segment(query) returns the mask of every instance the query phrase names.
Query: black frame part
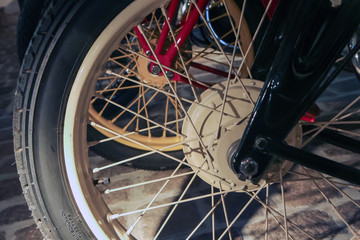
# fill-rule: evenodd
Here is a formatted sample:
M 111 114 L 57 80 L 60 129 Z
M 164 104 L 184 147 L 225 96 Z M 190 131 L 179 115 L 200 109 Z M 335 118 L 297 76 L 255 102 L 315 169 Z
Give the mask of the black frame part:
M 291 161 L 312 169 L 322 173 L 324 173 L 336 178 L 360 185 L 360 169 L 355 168 L 344 164 L 339 163 L 323 157 L 316 155 L 294 147 L 288 145 L 283 143 L 277 143 L 272 141 L 268 141 L 267 147 L 263 150 L 270 154 L 276 156 L 280 158 L 287 159 Z
M 254 76 L 265 80 L 264 87 L 260 95 L 234 158 L 230 163 L 236 173 L 241 175 L 240 166 L 242 161 L 246 161 L 250 158 L 256 161 L 259 165 L 259 171 L 253 176 L 246 176 L 256 183 L 260 180 L 273 160 L 272 156 L 263 150 L 259 150 L 255 145 L 256 139 L 260 136 L 264 137 L 275 145 L 284 147 L 284 141 L 290 132 L 309 108 L 328 86 L 335 77 L 327 77 L 330 69 L 360 23 L 360 0 L 343 0 L 340 6 L 333 7 L 330 0 L 301 0 L 293 1 L 281 0 L 269 27 L 271 31 L 267 31 L 260 47 L 261 51 L 256 57 L 253 69 Z M 295 155 L 301 150 L 290 148 L 285 149 L 294 154 L 285 154 L 297 162 L 301 162 Z M 314 161 L 320 160 L 314 157 Z M 332 171 L 326 173 L 332 175 Z
M 337 131 L 329 129 L 322 129 L 319 133 L 315 138 L 321 141 L 350 151 L 356 153 L 360 154 L 360 141 L 356 139 L 352 138 L 349 137 L 339 133 Z M 303 131 L 311 131 L 317 127 L 313 126 L 306 126 L 307 125 L 303 126 Z

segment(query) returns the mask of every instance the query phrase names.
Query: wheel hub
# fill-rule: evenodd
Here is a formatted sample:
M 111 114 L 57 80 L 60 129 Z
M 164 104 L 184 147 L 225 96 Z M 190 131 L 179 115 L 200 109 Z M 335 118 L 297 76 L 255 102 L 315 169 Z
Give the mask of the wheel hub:
M 149 60 L 143 57 L 138 57 L 137 61 L 138 77 L 140 80 L 149 85 L 161 88 L 166 84 L 167 84 L 167 80 L 165 76 L 162 74 L 153 74 L 151 70 L 149 69 L 150 63 L 149 65 L 150 61 Z
M 254 102 L 257 100 L 264 82 L 248 79 L 242 79 L 242 84 L 240 82 L 232 82 L 229 87 L 220 126 L 219 124 L 223 101 L 223 97 L 226 91 L 226 87 L 225 83 L 218 84 L 204 92 L 201 96 L 199 102 L 192 104 L 188 111 L 188 116 L 184 121 L 182 132 L 184 134 L 183 141 L 184 141 L 183 150 L 187 161 L 194 166 L 203 170 L 199 172 L 198 176 L 208 183 L 222 190 L 228 190 L 234 187 L 239 189 L 256 190 L 262 182 L 273 182 L 279 179 L 279 169 L 281 166 L 283 175 L 290 169 L 293 164 L 287 161 L 275 160 L 273 165 L 270 170 L 258 185 L 253 185 L 249 180 L 241 181 L 230 166 L 229 162 L 236 150 L 239 144 L 254 106 L 249 100 L 248 93 Z M 301 128 L 297 125 L 286 140 L 290 145 L 299 146 L 301 139 Z M 246 92 L 242 85 L 246 87 Z

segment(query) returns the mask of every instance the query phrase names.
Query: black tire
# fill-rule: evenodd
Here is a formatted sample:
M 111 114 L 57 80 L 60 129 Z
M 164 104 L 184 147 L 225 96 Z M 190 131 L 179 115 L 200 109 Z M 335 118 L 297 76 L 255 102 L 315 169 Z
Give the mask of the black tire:
M 21 184 L 30 209 L 35 220 L 44 237 L 51 239 L 92 239 L 91 230 L 84 223 L 70 196 L 66 182 L 61 172 L 63 166 L 58 154 L 62 147 L 60 143 L 62 137 L 58 129 L 61 129 L 64 106 L 69 90 L 66 86 L 71 85 L 73 80 L 70 76 L 74 74 L 72 67 L 78 65 L 77 59 L 86 54 L 92 43 L 103 29 L 119 12 L 129 4 L 132 0 L 104 2 L 97 1 L 53 1 L 39 23 L 23 61 L 16 93 L 14 113 L 14 144 L 17 166 Z M 63 73 L 70 77 L 65 79 L 59 72 Z M 86 30 L 86 34 L 80 30 Z
M 27 48 L 41 17 L 44 13 L 44 12 L 50 4 L 50 0 L 25 0 L 23 1 L 19 1 L 21 12 L 18 20 L 17 31 L 17 39 L 18 55 L 20 63 L 21 63 L 25 54 Z

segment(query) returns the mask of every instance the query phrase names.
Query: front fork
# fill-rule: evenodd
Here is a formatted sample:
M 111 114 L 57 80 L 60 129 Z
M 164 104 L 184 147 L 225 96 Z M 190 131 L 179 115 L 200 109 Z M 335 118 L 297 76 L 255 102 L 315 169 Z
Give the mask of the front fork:
M 234 158 L 230 160 L 230 164 L 235 172 L 242 178 L 249 178 L 256 184 L 262 178 L 271 164 L 273 155 L 277 155 L 320 171 L 360 185 L 360 171 L 343 165 L 305 152 L 286 145 L 285 140 L 287 136 L 307 110 L 327 87 L 334 77 L 327 74 L 342 50 L 346 45 L 360 22 L 360 0 L 342 0 L 341 6 L 333 6 L 331 0 L 301 0 L 295 1 L 281 0 L 271 21 L 252 68 L 253 78 L 265 81 L 264 87 L 260 95 Z M 341 166 L 341 174 L 336 174 Z M 252 167 L 256 165 L 256 172 Z M 356 143 L 360 147 L 360 143 Z
M 277 155 L 320 171 L 354 183 L 360 184 L 360 178 L 351 176 L 360 176 L 360 171 L 288 146 L 284 142 L 286 137 L 311 105 L 327 87 L 349 58 L 343 61 L 331 76 L 326 75 L 360 22 L 360 0 L 299 0 L 295 1 L 279 0 L 272 0 L 273 6 L 268 15 L 271 20 L 259 49 L 251 70 L 253 78 L 264 81 L 264 86 L 234 158 L 230 160 L 230 165 L 241 179 L 248 178 L 257 183 L 263 176 L 271 164 L 273 155 Z M 200 16 L 199 12 L 204 10 L 209 0 L 197 0 L 197 9 L 193 7 L 189 8 L 185 18 L 179 22 L 183 29 L 176 37 L 176 41 L 168 49 L 164 50 L 164 44 L 170 29 L 167 23 L 174 19 L 179 0 L 172 0 L 168 8 L 167 15 L 168 19 L 165 23 L 156 48 L 153 50 L 138 27 L 133 28 L 144 51 L 151 61 L 150 69 L 156 69 L 156 64 L 160 62 L 165 71 L 157 74 L 166 74 L 170 80 L 191 83 L 192 80 L 170 72 L 171 64 L 178 50 L 185 42 Z M 353 151 L 360 149 L 360 142 L 332 132 L 325 133 L 331 136 L 332 143 L 337 140 L 347 143 L 346 147 Z M 205 71 L 209 71 L 220 76 L 225 76 L 229 74 L 194 62 L 191 66 Z M 356 53 L 360 47 L 358 43 L 351 52 Z M 193 86 L 205 88 L 193 81 Z M 265 6 L 270 1 L 262 0 Z

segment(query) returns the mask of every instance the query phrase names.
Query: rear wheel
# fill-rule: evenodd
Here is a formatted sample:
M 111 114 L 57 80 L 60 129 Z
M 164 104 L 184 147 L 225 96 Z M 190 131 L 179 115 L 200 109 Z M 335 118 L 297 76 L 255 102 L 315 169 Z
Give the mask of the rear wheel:
M 90 1 L 74 3 L 67 1 L 51 6 L 37 31 L 37 35 L 26 55 L 17 92 L 14 131 L 18 167 L 24 191 L 35 218 L 45 236 L 66 239 L 96 238 L 101 239 L 241 239 L 241 234 L 247 239 L 269 238 L 274 239 L 295 239 L 359 237 L 359 187 L 292 164 L 283 159 L 275 159 L 271 169 L 258 186 L 238 179 L 228 164 L 264 83 L 252 78 L 250 73 L 253 39 L 246 41 L 241 37 L 226 41 L 235 46 L 229 52 L 219 38 L 213 35 L 211 46 L 200 46 L 190 41 L 179 49 L 170 68 L 173 74 L 189 81 L 181 82 L 166 74 L 151 72 L 149 53 L 142 51 L 143 46 L 139 40 L 141 36 L 154 48 L 165 20 L 167 1 Z M 304 137 L 300 125 L 311 124 L 300 122 L 285 141 L 293 146 L 302 147 L 313 141 L 317 133 L 327 128 L 355 137 L 359 137 L 359 112 L 360 98 L 358 94 L 339 109 L 329 109 Z M 110 161 L 95 154 L 91 148 L 113 141 L 121 147 L 117 159 Z M 233 15 L 223 14 L 224 18 L 229 20 L 230 34 L 235 37 L 238 27 L 247 36 L 257 37 L 246 26 L 241 14 L 240 21 L 232 20 Z M 358 156 L 344 151 L 336 160 L 359 167 Z M 174 25 L 167 38 L 170 44 L 182 26 Z M 231 1 L 214 1 L 210 7 L 220 4 L 227 10 Z M 101 132 L 96 139 L 90 135 L 93 127 Z M 202 22 L 209 32 L 216 31 L 206 22 Z M 136 25 L 141 35 L 133 30 Z M 145 165 L 148 170 L 136 168 Z M 53 20 L 48 26 L 46 20 Z
M 121 105 L 129 110 L 115 106 L 100 97 L 96 97 L 92 99 L 89 111 L 91 119 L 112 131 L 113 133 L 97 127 L 89 127 L 88 132 L 89 140 L 94 141 L 113 136 L 113 141 L 109 141 L 90 147 L 94 152 L 111 160 L 115 161 L 119 160 L 119 156 L 133 155 L 135 150 L 138 154 L 147 149 L 124 139 L 114 137 L 114 133 L 122 134 L 137 131 L 145 125 L 152 125 L 149 121 L 129 114 L 129 111 L 144 112 L 152 120 L 163 122 L 171 131 L 155 128 L 140 132 L 136 134 L 132 133 L 132 138 L 153 148 L 159 149 L 171 145 L 177 145 L 165 150 L 178 158 L 183 158 L 182 146 L 178 144 L 181 139 L 175 136 L 180 132 L 182 123 L 178 120 L 184 118 L 184 113 L 174 100 L 157 93 L 150 89 L 140 89 L 131 81 L 121 81 L 115 76 L 103 72 L 95 86 L 98 94 Z M 225 60 L 218 54 L 208 54 L 213 51 L 219 52 L 219 46 L 230 55 L 234 48 L 235 36 L 232 29 L 240 24 L 241 7 L 244 1 L 225 0 L 226 5 L 219 1 L 211 1 L 204 14 L 207 26 L 201 18 L 193 29 L 185 45 L 181 48 L 182 59 L 177 56 L 174 61 L 173 68 L 184 76 L 186 75 L 185 69 L 189 71 L 190 75 L 197 74 L 197 80 L 203 83 L 203 87 L 192 90 L 189 84 L 183 84 L 174 82 L 176 90 L 179 96 L 194 100 L 193 91 L 198 95 L 209 86 L 225 80 L 226 74 L 226 67 L 222 67 L 219 63 Z M 131 30 L 121 42 L 122 49 L 114 50 L 107 64 L 108 69 L 119 73 L 126 78 L 139 79 L 151 86 L 170 92 L 171 90 L 164 75 L 154 76 L 149 68 L 151 63 L 139 43 L 135 33 Z M 242 49 L 237 45 L 237 62 L 241 51 L 247 49 L 250 45 L 252 37 L 256 31 L 264 10 L 260 2 L 253 1 L 246 7 L 250 10 L 245 12 L 245 19 L 250 19 L 243 21 L 240 33 L 240 42 Z M 166 23 L 160 9 L 146 17 L 144 24 L 149 42 L 155 47 L 161 32 L 161 27 Z M 149 164 L 147 160 L 130 163 L 132 166 L 144 169 L 164 169 L 174 167 L 172 163 L 161 156 L 156 156 L 157 162 Z M 179 30 L 183 15 L 188 9 L 188 1 L 180 1 L 177 11 L 177 16 L 171 23 Z M 255 50 L 259 43 L 261 37 L 257 37 L 251 46 L 247 58 L 247 67 L 251 66 L 254 59 Z M 205 67 L 212 67 L 219 70 L 217 74 L 206 75 Z M 169 48 L 172 42 L 170 33 L 165 48 Z M 248 76 L 245 67 L 242 72 L 242 76 Z M 184 104 L 185 110 L 192 104 L 188 102 Z M 258 30 L 263 35 L 264 27 Z M 125 47 L 132 51 L 124 51 Z M 215 37 L 218 45 L 213 42 Z M 186 66 L 181 66 L 183 61 Z M 212 62 L 208 60 L 214 58 Z

